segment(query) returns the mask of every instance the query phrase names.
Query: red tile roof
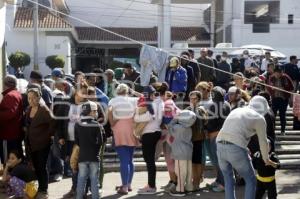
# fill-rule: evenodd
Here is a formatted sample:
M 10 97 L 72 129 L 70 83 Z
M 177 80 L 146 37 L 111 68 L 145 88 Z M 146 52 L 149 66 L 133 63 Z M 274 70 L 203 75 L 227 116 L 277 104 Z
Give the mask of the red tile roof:
M 53 13 L 48 10 L 43 8 L 39 8 L 39 28 L 52 29 L 67 29 L 72 28 L 72 25 L 67 21 L 61 17 Z M 14 27 L 17 28 L 33 28 L 33 22 L 32 18 L 33 14 L 33 9 L 31 8 L 19 7 L 17 10 L 14 23 Z
M 210 39 L 209 35 L 204 28 L 198 27 L 171 27 L 171 41 L 206 41 Z M 129 28 L 104 28 L 117 33 L 133 39 L 138 41 L 142 41 L 157 42 L 157 27 L 149 28 Z M 79 40 L 91 41 L 128 41 L 125 39 L 94 27 L 76 27 L 77 34 Z

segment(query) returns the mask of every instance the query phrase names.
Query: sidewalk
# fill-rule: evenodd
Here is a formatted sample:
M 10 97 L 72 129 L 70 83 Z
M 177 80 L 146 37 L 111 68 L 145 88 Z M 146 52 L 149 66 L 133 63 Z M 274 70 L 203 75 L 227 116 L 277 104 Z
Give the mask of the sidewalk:
M 102 195 L 102 198 L 107 199 L 121 199 L 125 198 L 136 199 L 160 198 L 169 199 L 174 198 L 160 191 L 159 189 L 157 195 L 141 196 L 136 194 L 137 189 L 142 187 L 146 184 L 147 178 L 146 172 L 136 172 L 133 181 L 133 192 L 125 196 L 117 195 L 114 189 L 116 185 L 120 185 L 120 173 L 109 173 L 105 175 L 104 182 L 104 187 Z M 277 183 L 278 199 L 300 199 L 300 170 L 279 170 L 277 173 Z M 71 179 L 69 178 L 57 183 L 51 183 L 49 186 L 49 199 L 57 199 L 62 198 L 63 195 L 68 192 L 71 186 Z M 193 194 L 187 196 L 186 198 L 190 198 L 213 199 L 215 198 L 220 199 L 224 199 L 224 193 L 213 193 L 208 191 L 204 189 L 203 191 Z M 157 172 L 157 187 L 167 184 L 168 180 L 168 176 L 167 172 Z M 203 188 L 206 183 L 210 183 L 214 180 L 211 176 L 213 175 L 212 171 L 208 171 L 204 174 L 206 174 L 205 182 L 201 184 Z M 243 198 L 244 188 L 242 187 L 237 187 L 237 199 Z M 6 198 L 0 194 L 0 198 Z
M 126 196 L 117 195 L 114 189 L 116 185 L 120 185 L 120 173 L 109 173 L 105 175 L 104 182 L 104 187 L 102 195 L 102 198 L 106 199 L 127 198 L 137 199 L 139 198 L 144 199 L 149 198 L 174 198 L 160 191 L 157 195 L 144 196 L 140 196 L 136 194 L 137 189 L 142 187 L 146 184 L 147 178 L 146 172 L 138 172 L 134 174 L 133 185 L 133 192 Z M 300 170 L 279 170 L 277 173 L 277 183 L 278 199 L 300 199 Z M 66 179 L 59 183 L 50 184 L 50 199 L 57 199 L 62 197 L 62 195 L 68 191 L 71 185 L 71 179 Z M 216 199 L 224 199 L 224 193 L 212 193 L 205 189 L 204 191 L 187 196 L 186 198 Z M 157 172 L 157 187 L 167 184 L 168 180 L 168 176 L 167 172 Z M 212 171 L 206 172 L 206 177 L 205 182 L 200 185 L 204 186 L 206 183 L 210 183 L 214 180 L 212 177 Z M 237 199 L 243 198 L 244 188 L 239 186 L 237 189 Z

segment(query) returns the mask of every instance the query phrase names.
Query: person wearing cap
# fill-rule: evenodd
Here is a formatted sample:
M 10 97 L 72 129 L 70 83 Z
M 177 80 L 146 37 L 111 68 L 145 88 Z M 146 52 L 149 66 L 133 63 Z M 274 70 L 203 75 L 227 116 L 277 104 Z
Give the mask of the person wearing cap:
M 200 67 L 201 75 L 201 81 L 214 82 L 216 78 L 216 74 L 215 73 L 213 60 L 207 56 L 207 53 L 208 49 L 204 48 L 203 47 L 200 51 L 200 58 L 197 59 L 198 62 Z
M 181 65 L 187 72 L 187 88 L 185 96 L 185 101 L 188 101 L 188 97 L 190 92 L 193 91 L 196 85 L 197 81 L 195 77 L 195 74 L 193 69 L 189 64 L 189 57 L 186 55 L 181 55 L 180 62 L 181 60 Z
M 263 160 L 266 165 L 277 166 L 274 162 L 269 159 L 268 150 L 269 152 L 266 131 L 266 123 L 264 116 L 268 111 L 269 107 L 266 99 L 260 96 L 254 96 L 251 100 L 248 106 L 242 108 L 238 108 L 234 110 L 229 114 L 224 123 L 222 128 L 219 133 L 216 140 L 217 144 L 217 152 L 219 165 L 225 180 L 225 199 L 236 199 L 233 174 L 233 168 L 242 176 L 246 183 L 244 198 L 247 199 L 251 199 L 255 198 L 256 183 L 256 179 L 253 167 L 250 159 L 249 158 L 247 147 L 251 137 L 254 135 L 258 135 L 259 144 L 262 157 Z
M 25 135 L 26 139 L 26 150 L 29 155 L 31 161 L 35 170 L 39 184 L 37 198 L 43 199 L 48 198 L 48 184 L 49 180 L 48 177 L 47 162 L 50 149 L 51 141 L 51 136 L 54 136 L 55 129 L 54 122 L 50 111 L 47 106 L 40 103 L 41 93 L 39 89 L 35 88 L 30 88 L 27 92 L 29 107 L 26 112 L 25 122 L 26 126 L 26 131 Z
M 146 125 L 143 130 L 141 139 L 142 147 L 143 157 L 146 163 L 148 176 L 148 181 L 145 187 L 138 190 L 138 194 L 156 194 L 156 173 L 155 156 L 156 146 L 158 142 L 161 137 L 161 127 L 162 120 L 164 113 L 164 103 L 160 96 L 156 94 L 156 90 L 151 86 L 147 86 L 144 90 L 145 95 L 147 95 L 149 105 L 153 107 L 147 109 L 150 111 L 149 118 L 145 121 L 149 121 Z M 149 109 L 153 109 L 151 112 Z
M 91 101 L 86 101 L 82 106 L 81 116 L 80 121 L 75 124 L 75 145 L 79 146 L 78 169 L 78 177 L 77 188 L 76 199 L 82 199 L 85 193 L 85 188 L 88 178 L 90 179 L 91 185 L 92 199 L 100 199 L 98 186 L 99 182 L 98 178 L 99 174 L 100 147 L 104 142 L 104 134 L 103 127 L 97 122 L 98 116 L 98 107 L 96 103 Z
M 2 92 L 3 98 L 0 104 L 0 157 L 2 163 L 6 161 L 8 152 L 14 149 L 19 151 L 23 155 L 22 144 L 22 139 L 23 135 L 22 130 L 23 102 L 21 94 L 16 88 L 17 86 L 17 80 L 15 76 L 11 75 L 7 75 L 4 79 L 4 91 Z M 3 144 L 6 142 L 6 149 Z
M 49 108 L 50 108 L 53 102 L 53 98 L 51 89 L 43 83 L 43 77 L 41 73 L 37 71 L 32 71 L 30 74 L 30 83 L 35 83 L 40 85 L 41 89 L 42 97 L 44 101 L 48 107 Z
M 58 80 L 56 79 L 60 79 L 64 78 L 64 70 L 63 72 L 62 68 L 54 68 L 51 73 L 51 76 L 54 81 Z
M 106 81 L 105 86 L 106 86 L 105 90 L 105 94 L 107 95 L 109 99 L 112 99 L 113 98 L 115 94 L 115 90 L 119 83 L 118 82 L 115 78 L 115 74 L 113 70 L 109 69 L 108 68 L 105 72 L 106 77 Z
M 124 69 L 124 76 L 123 80 L 128 81 L 131 83 L 132 82 L 136 82 L 136 81 L 140 75 L 140 73 L 135 70 L 132 65 L 133 64 L 127 63 L 125 63 L 123 67 Z
M 185 94 L 187 90 L 187 71 L 180 65 L 180 61 L 178 57 L 172 57 L 170 61 L 170 63 L 169 67 L 167 71 L 166 78 L 166 82 L 167 82 L 169 86 L 169 90 L 174 93 L 183 93 Z
M 294 88 L 293 83 L 290 77 L 282 71 L 281 67 L 277 65 L 274 70 L 274 72 L 272 76 L 270 76 L 269 81 L 269 85 L 273 87 L 267 87 L 267 90 L 271 96 L 272 100 L 272 109 L 274 113 L 275 117 L 276 117 L 278 110 L 279 112 L 281 128 L 281 134 L 285 135 L 286 119 L 286 113 L 289 101 L 291 94 L 287 92 L 292 92 L 293 92 Z M 286 92 L 285 92 L 281 91 L 283 90 L 288 91 Z

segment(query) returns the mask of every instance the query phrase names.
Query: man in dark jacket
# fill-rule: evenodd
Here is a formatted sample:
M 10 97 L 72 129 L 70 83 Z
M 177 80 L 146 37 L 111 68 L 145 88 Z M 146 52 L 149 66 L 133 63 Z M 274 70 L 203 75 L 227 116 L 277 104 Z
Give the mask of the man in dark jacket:
M 200 54 L 201 52 L 201 57 L 197 60 L 199 64 L 201 72 L 201 81 L 212 82 L 214 82 L 216 78 L 216 76 L 214 68 L 214 64 L 213 60 L 208 57 L 207 56 L 207 50 L 206 48 L 202 48 Z
M 192 67 L 188 65 L 189 63 L 189 57 L 186 55 L 182 55 L 181 58 L 181 64 L 183 68 L 187 71 L 187 87 L 185 101 L 189 100 L 189 98 L 188 97 L 190 92 L 194 90 L 197 82 L 196 81 L 195 74 L 194 76 L 194 71 Z
M 279 112 L 281 127 L 281 134 L 285 134 L 286 118 L 286 113 L 289 100 L 290 96 L 290 94 L 282 91 L 281 90 L 283 90 L 291 92 L 295 89 L 294 88 L 292 81 L 289 76 L 285 74 L 279 66 L 276 66 L 274 70 L 274 74 L 270 77 L 269 84 L 271 86 L 279 88 L 280 90 L 271 88 L 272 87 L 267 87 L 267 89 L 270 94 L 272 98 L 272 109 L 274 113 L 275 117 L 276 117 L 278 110 Z
M 12 75 L 9 75 L 4 78 L 4 91 L 2 92 L 3 98 L 0 104 L 0 155 L 2 163 L 6 161 L 8 152 L 12 150 L 18 150 L 23 155 L 22 144 L 23 134 L 22 130 L 23 114 L 23 105 L 21 93 L 17 91 L 16 87 L 17 85 L 17 81 L 16 77 Z M 6 147 L 4 147 L 4 143 L 6 143 Z
M 200 82 L 201 74 L 199 66 L 200 65 L 196 62 L 198 61 L 194 59 L 194 51 L 190 49 L 188 51 L 184 51 L 181 53 L 181 57 L 182 55 L 186 55 L 190 58 L 189 59 L 188 65 L 191 66 L 194 72 L 195 80 L 196 78 L 196 83 Z
M 229 74 L 227 74 L 232 72 L 231 71 L 231 67 L 229 63 L 227 61 L 228 56 L 227 52 L 223 52 L 222 54 L 221 61 L 222 62 L 218 63 L 217 68 L 223 71 L 216 70 L 216 86 L 220 86 L 221 87 L 227 91 L 228 90 L 230 85 L 229 86 L 231 79 L 231 75 Z M 227 73 L 225 73 L 225 72 L 229 72 Z
M 125 63 L 124 66 L 124 73 L 125 75 L 123 79 L 124 80 L 131 82 L 135 82 L 138 78 L 140 75 L 140 73 L 136 71 L 130 63 Z
M 288 63 L 282 66 L 283 70 L 283 72 L 287 74 L 291 79 L 293 82 L 294 87 L 294 91 L 296 91 L 298 89 L 298 85 L 300 80 L 300 71 L 297 64 L 298 64 L 298 61 L 297 56 L 293 56 L 295 55 L 291 56 L 290 57 L 290 63 Z

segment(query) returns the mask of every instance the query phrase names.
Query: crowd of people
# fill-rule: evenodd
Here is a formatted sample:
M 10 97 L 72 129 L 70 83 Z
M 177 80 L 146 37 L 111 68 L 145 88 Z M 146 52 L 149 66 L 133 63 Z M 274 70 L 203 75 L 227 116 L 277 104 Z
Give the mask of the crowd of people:
M 0 104 L 0 148 L 1 162 L 5 164 L 1 189 L 18 198 L 48 198 L 48 181 L 60 181 L 64 176 L 72 178 L 72 185 L 64 197 L 82 199 L 91 191 L 93 199 L 100 198 L 99 192 L 102 188 L 104 175 L 103 162 L 106 144 L 111 141 L 120 161 L 121 185 L 116 186 L 116 192 L 123 196 L 134 190 L 132 184 L 134 173 L 134 154 L 136 147 L 141 146 L 148 176 L 145 186 L 137 190 L 138 194 L 153 194 L 157 193 L 156 161 L 163 153 L 171 181 L 161 189 L 173 196 L 184 196 L 190 192 L 200 191 L 200 185 L 204 179 L 207 155 L 216 171 L 215 182 L 206 185 L 212 192 L 225 192 L 225 199 L 235 199 L 235 179 L 239 185 L 245 183 L 245 199 L 261 199 L 267 190 L 269 198 L 277 198 L 275 171 L 280 165 L 275 153 L 275 117 L 279 111 L 281 126 L 281 133 L 285 135 L 287 105 L 294 106 L 294 128 L 299 129 L 300 98 L 293 97 L 292 93 L 297 93 L 300 75 L 296 56 L 291 56 L 288 64 L 280 65 L 277 59 L 266 52 L 265 57 L 253 58 L 246 49 L 240 58 L 233 58 L 231 64 L 227 52 L 213 56 L 213 51 L 203 48 L 200 53 L 200 57 L 196 60 L 193 49 L 183 52 L 177 57 L 171 57 L 166 72 L 165 82 L 158 82 L 155 72 L 149 76 L 150 82 L 148 86 L 140 86 L 140 74 L 132 65 L 127 63 L 122 67 L 114 70 L 108 69 L 104 72 L 98 68 L 87 74 L 77 71 L 73 79 L 64 74 L 63 70 L 59 68 L 53 69 L 50 79 L 44 79 L 39 71 L 31 71 L 30 82 L 25 93 L 17 91 L 17 78 L 13 75 L 7 75 L 4 80 L 3 98 Z

